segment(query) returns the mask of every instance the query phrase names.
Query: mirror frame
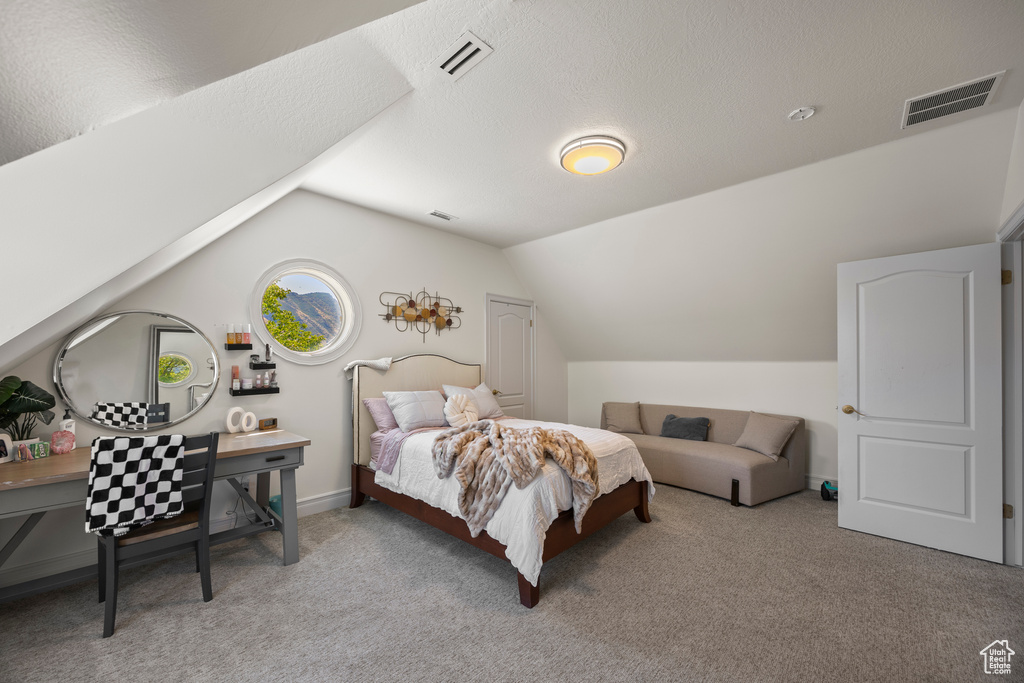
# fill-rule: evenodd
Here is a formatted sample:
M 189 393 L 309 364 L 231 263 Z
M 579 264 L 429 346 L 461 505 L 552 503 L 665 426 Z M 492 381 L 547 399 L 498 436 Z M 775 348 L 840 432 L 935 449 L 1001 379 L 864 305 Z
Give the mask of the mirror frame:
M 176 316 L 156 311 L 135 309 L 108 313 L 93 318 L 77 328 L 66 337 L 55 358 L 53 368 L 53 381 L 62 401 L 75 415 L 94 426 L 115 431 L 133 434 L 142 434 L 163 429 L 180 423 L 192 417 L 212 399 L 220 378 L 220 362 L 217 348 L 203 332 L 190 323 Z M 209 396 L 206 401 L 179 418 L 143 429 L 128 429 L 100 423 L 92 419 L 88 412 L 84 413 L 77 407 L 66 391 L 61 378 L 61 369 L 70 344 L 85 330 L 104 320 L 124 316 L 131 314 L 142 314 L 160 317 L 191 330 L 206 342 L 213 351 L 214 377 L 210 387 Z

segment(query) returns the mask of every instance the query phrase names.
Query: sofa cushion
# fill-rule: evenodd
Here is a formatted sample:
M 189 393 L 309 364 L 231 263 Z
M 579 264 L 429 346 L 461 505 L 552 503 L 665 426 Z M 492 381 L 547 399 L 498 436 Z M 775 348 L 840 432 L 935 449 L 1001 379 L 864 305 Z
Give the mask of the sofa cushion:
M 748 414 L 743 411 L 694 407 L 651 404 L 641 403 L 640 408 L 642 429 L 644 434 L 653 435 L 659 435 L 666 416 L 672 413 L 678 417 L 706 417 L 710 419 L 707 441 L 732 445 L 742 433 Z
M 610 431 L 620 433 L 631 433 L 638 434 L 643 432 L 640 420 L 640 402 L 630 403 L 624 403 L 608 402 L 603 404 L 604 416 L 604 428 Z
M 706 441 L 710 422 L 709 418 L 703 417 L 690 418 L 686 417 L 678 417 L 674 414 L 670 414 L 664 419 L 660 436 L 665 437 L 697 441 Z
M 758 413 L 751 411 L 743 432 L 734 444 L 738 447 L 755 451 L 777 461 L 782 450 L 799 423 L 797 420 L 787 420 Z

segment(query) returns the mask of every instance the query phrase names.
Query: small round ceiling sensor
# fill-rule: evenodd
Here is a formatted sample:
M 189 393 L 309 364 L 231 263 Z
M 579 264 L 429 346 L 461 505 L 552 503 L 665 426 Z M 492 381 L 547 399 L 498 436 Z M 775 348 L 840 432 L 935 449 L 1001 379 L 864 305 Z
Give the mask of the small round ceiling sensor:
M 814 115 L 816 108 L 808 106 L 799 108 L 791 112 L 788 116 L 789 120 L 794 121 L 802 121 L 807 119 Z

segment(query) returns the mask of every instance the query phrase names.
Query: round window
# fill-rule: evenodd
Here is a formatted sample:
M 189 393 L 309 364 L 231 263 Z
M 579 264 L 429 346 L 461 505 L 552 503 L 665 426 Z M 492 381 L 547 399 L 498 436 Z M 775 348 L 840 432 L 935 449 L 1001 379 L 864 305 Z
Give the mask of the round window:
M 352 346 L 358 334 L 361 322 L 361 312 L 355 292 L 337 272 L 324 264 L 308 260 L 292 260 L 277 265 L 266 271 L 256 284 L 250 300 L 250 313 L 257 336 L 265 343 L 269 343 L 277 355 L 300 364 L 315 364 L 326 363 L 339 357 Z
M 167 352 L 159 356 L 157 380 L 161 386 L 176 386 L 186 382 L 196 375 L 195 364 L 189 357 L 181 353 Z

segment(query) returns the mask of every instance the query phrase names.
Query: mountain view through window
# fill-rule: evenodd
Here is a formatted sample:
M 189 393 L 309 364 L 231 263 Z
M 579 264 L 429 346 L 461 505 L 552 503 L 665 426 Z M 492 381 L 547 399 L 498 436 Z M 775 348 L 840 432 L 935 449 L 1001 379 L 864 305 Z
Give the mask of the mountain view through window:
M 292 273 L 283 276 L 268 286 L 263 295 L 262 304 L 263 319 L 268 331 L 278 343 L 291 350 L 301 352 L 311 352 L 323 348 L 337 338 L 343 327 L 342 307 L 337 295 L 325 282 L 311 275 Z

